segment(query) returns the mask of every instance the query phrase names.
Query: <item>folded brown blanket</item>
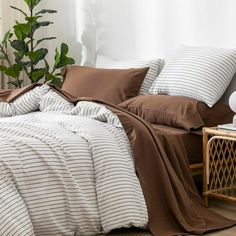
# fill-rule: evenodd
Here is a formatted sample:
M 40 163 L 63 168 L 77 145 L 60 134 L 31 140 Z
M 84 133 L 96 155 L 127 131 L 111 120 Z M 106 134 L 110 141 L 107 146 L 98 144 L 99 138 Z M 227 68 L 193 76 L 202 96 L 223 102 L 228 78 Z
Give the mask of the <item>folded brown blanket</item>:
M 226 228 L 236 224 L 236 222 L 219 215 L 205 207 L 203 202 L 196 189 L 190 172 L 186 154 L 177 140 L 171 139 L 164 135 L 154 131 L 152 127 L 142 119 L 131 113 L 117 106 L 105 102 L 90 98 L 75 98 L 55 87 L 51 87 L 58 93 L 68 100 L 75 103 L 79 101 L 91 101 L 103 104 L 118 116 L 122 124 L 131 143 L 135 160 L 135 166 L 145 198 L 147 205 L 149 217 L 149 227 L 152 233 L 156 236 L 186 235 L 191 234 L 202 234 L 209 231 Z M 16 91 L 0 91 L 0 100 L 10 102 L 29 90 L 38 85 L 32 85 Z

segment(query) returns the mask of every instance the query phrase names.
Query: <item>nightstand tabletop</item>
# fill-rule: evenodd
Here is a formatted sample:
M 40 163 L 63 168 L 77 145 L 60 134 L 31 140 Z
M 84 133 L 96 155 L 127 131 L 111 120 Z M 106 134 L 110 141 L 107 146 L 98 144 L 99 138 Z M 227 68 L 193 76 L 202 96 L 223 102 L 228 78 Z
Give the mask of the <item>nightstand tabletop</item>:
M 204 127 L 202 130 L 203 134 L 214 135 L 221 136 L 225 136 L 229 137 L 236 138 L 236 131 L 232 130 L 220 129 L 217 127 Z

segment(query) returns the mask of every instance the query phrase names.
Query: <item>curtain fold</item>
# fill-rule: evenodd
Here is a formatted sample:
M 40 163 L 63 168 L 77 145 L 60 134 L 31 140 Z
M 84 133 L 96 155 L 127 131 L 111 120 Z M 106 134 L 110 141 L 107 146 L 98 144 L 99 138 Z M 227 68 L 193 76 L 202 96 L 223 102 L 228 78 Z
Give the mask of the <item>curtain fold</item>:
M 236 16 L 235 12 L 236 6 L 236 0 L 230 0 L 208 0 L 126 0 L 69 0 L 65 1 L 51 0 L 49 1 L 43 0 L 39 7 L 47 9 L 54 9 L 58 11 L 58 14 L 46 15 L 45 19 L 55 23 L 49 27 L 45 27 L 41 33 L 44 37 L 57 36 L 56 40 L 45 42 L 44 46 L 49 49 L 48 59 L 50 66 L 53 62 L 55 47 L 60 47 L 60 43 L 65 41 L 69 46 L 69 54 L 75 59 L 77 64 L 94 65 L 97 54 L 120 60 L 140 60 L 154 58 L 164 58 L 168 60 L 181 44 L 200 46 L 205 46 L 229 48 L 236 48 L 236 26 L 235 28 Z M 22 15 L 9 7 L 11 5 L 24 9 L 26 3 L 22 0 L 0 0 L 0 8 L 1 12 L 0 31 L 1 37 L 13 24 L 15 19 L 22 20 Z M 6 80 L 1 76 L 0 86 L 6 86 Z M 26 78 L 24 83 L 27 84 Z

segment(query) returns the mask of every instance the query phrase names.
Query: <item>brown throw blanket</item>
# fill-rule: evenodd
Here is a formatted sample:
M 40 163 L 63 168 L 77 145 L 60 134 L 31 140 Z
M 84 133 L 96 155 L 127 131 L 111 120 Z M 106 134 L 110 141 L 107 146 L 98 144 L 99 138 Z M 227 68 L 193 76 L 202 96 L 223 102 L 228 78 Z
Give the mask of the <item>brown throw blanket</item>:
M 149 227 L 151 232 L 156 236 L 186 235 L 191 234 L 202 234 L 209 231 L 226 228 L 235 224 L 236 222 L 228 219 L 213 212 L 204 206 L 204 204 L 196 189 L 190 173 L 187 157 L 180 145 L 175 139 L 168 139 L 165 135 L 155 132 L 151 126 L 143 120 L 135 115 L 114 105 L 105 102 L 90 98 L 73 98 L 68 94 L 55 87 L 51 87 L 58 93 L 68 100 L 75 103 L 83 100 L 97 102 L 103 104 L 118 116 L 122 124 L 131 143 L 135 159 L 135 165 L 147 205 L 149 217 Z M 4 101 L 11 102 L 24 93 L 38 85 L 32 85 L 16 91 L 11 90 L 0 91 L 0 101 Z

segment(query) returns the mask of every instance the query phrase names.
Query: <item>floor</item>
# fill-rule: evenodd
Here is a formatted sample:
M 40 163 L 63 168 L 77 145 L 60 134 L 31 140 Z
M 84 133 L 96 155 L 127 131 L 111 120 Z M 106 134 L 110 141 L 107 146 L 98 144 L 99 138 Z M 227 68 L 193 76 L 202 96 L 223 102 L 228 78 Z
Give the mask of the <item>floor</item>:
M 215 200 L 210 200 L 209 203 L 209 207 L 218 213 L 223 215 L 229 218 L 235 219 L 236 221 L 236 203 L 229 203 L 221 201 Z M 123 232 L 125 231 L 120 232 L 118 231 L 108 235 L 112 236 L 151 236 L 151 234 L 147 232 L 143 231 L 131 232 L 128 230 L 127 231 Z M 205 234 L 203 235 L 210 236 L 236 236 L 236 226 L 225 230 L 222 230 L 217 232 Z
M 216 200 L 211 200 L 209 205 L 211 209 L 212 209 L 218 213 L 223 215 L 229 218 L 235 219 L 236 221 L 236 203 L 229 203 Z M 211 236 L 236 236 L 236 226 L 225 230 L 224 230 L 213 233 L 206 234 L 204 235 Z

